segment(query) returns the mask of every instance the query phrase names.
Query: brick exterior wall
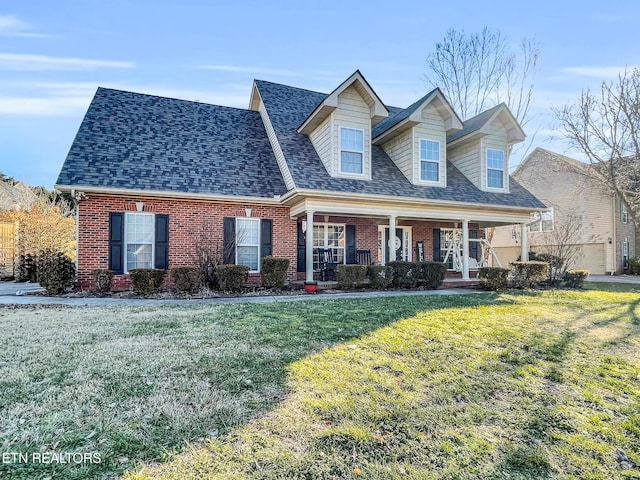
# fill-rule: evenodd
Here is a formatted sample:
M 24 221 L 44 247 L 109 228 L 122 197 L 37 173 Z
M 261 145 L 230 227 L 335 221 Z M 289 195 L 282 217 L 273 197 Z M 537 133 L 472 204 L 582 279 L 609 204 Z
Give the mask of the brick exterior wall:
M 273 221 L 272 241 L 273 245 L 273 256 L 293 259 L 288 274 L 288 280 L 296 277 L 296 223 L 289 218 L 289 209 L 286 207 L 183 200 L 136 197 L 102 196 L 90 194 L 87 199 L 81 200 L 78 205 L 78 280 L 82 289 L 93 289 L 91 272 L 96 269 L 107 269 L 109 265 L 108 250 L 109 212 L 136 211 L 136 202 L 143 202 L 145 212 L 169 215 L 169 267 L 182 266 L 197 266 L 197 247 L 199 242 L 207 242 L 209 246 L 222 248 L 223 240 L 223 217 L 246 217 L 245 208 L 251 208 L 251 217 L 269 219 Z M 130 289 L 129 275 L 118 275 L 114 277 L 113 290 Z M 260 274 L 250 274 L 249 284 L 256 284 L 260 282 Z
M 287 207 L 156 198 L 148 197 L 111 196 L 90 194 L 87 198 L 80 201 L 78 207 L 78 280 L 82 289 L 94 289 L 91 272 L 96 269 L 107 269 L 109 265 L 108 250 L 109 212 L 119 212 L 136 211 L 136 202 L 144 202 L 144 212 L 169 215 L 169 267 L 184 266 L 197 266 L 197 247 L 205 242 L 211 248 L 223 249 L 223 217 L 246 217 L 246 209 L 251 209 L 251 217 L 273 220 L 272 244 L 274 257 L 290 258 L 290 267 L 287 275 L 288 281 L 305 278 L 304 273 L 297 272 L 297 221 L 290 218 Z M 380 264 L 382 260 L 378 256 L 378 226 L 388 224 L 388 220 L 376 218 L 315 215 L 314 223 L 334 223 L 356 225 L 356 248 L 370 250 L 373 263 Z M 454 228 L 453 222 L 398 221 L 398 228 L 412 226 L 412 250 L 414 258 L 417 241 L 423 241 L 425 260 L 433 260 L 433 228 Z M 113 290 L 128 290 L 131 286 L 129 275 L 115 275 L 113 285 Z M 260 284 L 260 274 L 250 274 L 249 284 Z

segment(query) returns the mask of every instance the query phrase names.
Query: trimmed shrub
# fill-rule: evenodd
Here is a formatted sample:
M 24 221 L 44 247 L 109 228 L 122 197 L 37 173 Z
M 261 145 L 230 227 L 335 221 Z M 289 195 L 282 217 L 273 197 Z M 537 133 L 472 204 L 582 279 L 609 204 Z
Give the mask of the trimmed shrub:
M 344 289 L 350 289 L 354 288 L 363 282 L 366 277 L 367 269 L 367 265 L 355 265 L 351 264 L 347 265 L 343 264 L 339 264 L 336 269 L 336 276 L 339 288 Z
M 564 276 L 563 281 L 566 286 L 570 288 L 575 288 L 579 289 L 583 288 L 585 279 L 590 275 L 590 271 L 586 270 L 571 270 L 566 272 Z
M 241 292 L 248 281 L 249 267 L 240 265 L 218 265 L 216 268 L 216 276 L 219 283 L 220 289 L 226 292 Z
M 392 284 L 394 287 L 407 288 L 415 288 L 417 285 L 420 278 L 420 272 L 421 268 L 420 264 L 414 262 L 398 261 L 390 261 L 387 265 L 391 267 L 393 271 Z
M 426 261 L 424 262 L 419 262 L 419 283 L 426 288 L 434 290 L 440 287 L 443 283 L 447 269 L 447 265 L 441 262 Z
M 508 279 L 510 270 L 508 269 L 497 267 L 483 267 L 478 270 L 478 275 L 480 286 L 485 289 L 494 291 L 508 287 Z
M 367 276 L 370 281 L 370 287 L 374 289 L 384 289 L 388 288 L 391 284 L 393 279 L 393 270 L 391 266 L 385 265 L 386 266 L 378 265 L 370 265 L 367 269 Z
M 262 286 L 269 289 L 280 290 L 283 288 L 286 282 L 286 276 L 290 264 L 290 260 L 285 258 L 263 257 L 261 260 L 261 282 Z
M 92 271 L 92 275 L 95 287 L 97 292 L 103 294 L 110 293 L 112 286 L 112 282 L 114 274 L 111 270 L 103 269 L 97 269 Z
M 170 268 L 169 273 L 174 283 L 177 292 L 183 294 L 197 293 L 200 286 L 200 269 L 197 267 L 184 266 L 186 267 L 176 267 Z
M 627 273 L 635 275 L 640 275 L 640 257 L 636 257 L 628 260 L 628 262 Z
M 41 286 L 50 294 L 59 294 L 64 293 L 66 289 L 72 286 L 75 280 L 76 271 L 74 262 L 62 252 L 48 250 L 39 253 L 36 260 L 37 279 Z
M 549 264 L 541 261 L 531 261 L 527 262 L 512 262 L 511 278 L 515 287 L 518 288 L 532 288 L 538 285 L 548 279 L 549 271 Z
M 16 264 L 15 273 L 15 282 L 36 282 L 37 278 L 36 255 L 27 254 L 25 255 L 20 255 L 17 260 Z
M 144 269 L 134 269 L 129 271 L 130 276 L 134 293 L 139 295 L 148 296 L 154 294 L 159 293 L 162 287 L 166 274 L 166 270 L 154 269 Z
M 546 253 L 534 253 L 530 254 L 529 261 L 538 261 L 545 262 L 549 264 L 548 278 L 547 279 L 550 285 L 557 285 L 560 281 L 564 273 L 564 268 L 565 260 L 555 255 L 550 254 Z

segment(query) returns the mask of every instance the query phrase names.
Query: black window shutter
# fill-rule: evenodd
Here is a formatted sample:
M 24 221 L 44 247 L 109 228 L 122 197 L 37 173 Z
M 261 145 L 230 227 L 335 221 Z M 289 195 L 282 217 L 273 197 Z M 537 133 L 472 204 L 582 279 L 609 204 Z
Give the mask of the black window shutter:
M 347 264 L 357 264 L 356 253 L 356 229 L 355 225 L 346 225 L 346 250 L 345 255 Z
M 224 244 L 223 261 L 224 264 L 235 264 L 235 227 L 236 223 L 234 217 L 224 217 L 223 222 L 223 242 Z
M 169 224 L 168 215 L 164 214 L 155 214 L 155 264 L 153 268 L 165 270 L 169 268 L 168 255 L 169 229 Z
M 477 260 L 479 259 L 478 254 L 478 249 L 479 243 L 474 241 L 475 242 L 470 242 L 470 258 L 473 258 Z M 470 230 L 469 233 L 469 238 L 472 239 L 477 239 L 478 237 L 478 231 L 476 230 Z
M 109 270 L 113 271 L 114 274 L 123 274 L 124 242 L 124 213 L 120 212 L 109 212 Z
M 440 245 L 441 243 L 441 233 L 440 229 L 433 229 L 433 261 L 438 262 L 442 261 Z
M 305 235 L 302 229 L 302 223 L 298 221 L 297 226 L 297 272 L 306 272 L 306 250 Z
M 262 219 L 260 223 L 261 233 L 260 257 L 272 256 L 272 235 L 273 223 L 271 219 Z

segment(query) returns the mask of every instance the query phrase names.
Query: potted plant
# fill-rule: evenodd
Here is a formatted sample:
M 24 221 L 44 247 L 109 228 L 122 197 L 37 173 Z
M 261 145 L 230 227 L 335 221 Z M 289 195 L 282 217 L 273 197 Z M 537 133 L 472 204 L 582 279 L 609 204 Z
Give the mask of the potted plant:
M 316 293 L 317 291 L 317 282 L 315 281 L 305 281 L 304 284 L 304 288 L 307 293 Z

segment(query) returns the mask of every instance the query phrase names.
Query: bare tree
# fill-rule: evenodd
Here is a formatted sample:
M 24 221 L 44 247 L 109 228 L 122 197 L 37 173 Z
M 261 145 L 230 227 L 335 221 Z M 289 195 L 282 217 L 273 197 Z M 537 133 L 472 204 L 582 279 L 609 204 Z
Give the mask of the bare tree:
M 539 248 L 541 253 L 547 256 L 541 260 L 548 261 L 550 265 L 549 278 L 552 284 L 556 284 L 575 263 L 583 252 L 583 247 L 581 241 L 582 229 L 583 221 L 582 216 L 573 211 L 566 212 L 562 213 L 560 208 L 553 210 L 560 214 L 554 223 L 553 229 L 542 234 L 542 242 Z
M 553 111 L 571 145 L 584 155 L 592 167 L 591 171 L 595 180 L 614 193 L 626 203 L 630 215 L 636 226 L 640 225 L 640 196 L 638 192 L 640 185 L 640 71 L 636 68 L 620 73 L 616 81 L 602 83 L 599 92 L 595 93 L 584 89 L 577 102 Z
M 462 118 L 466 119 L 502 102 L 506 103 L 520 124 L 524 128 L 532 118 L 530 110 L 533 99 L 534 78 L 537 70 L 537 64 L 540 53 L 539 43 L 532 39 L 524 39 L 515 50 L 511 47 L 507 38 L 500 32 L 485 27 L 481 32 L 468 34 L 463 30 L 449 29 L 442 42 L 435 44 L 435 50 L 428 55 L 427 62 L 431 73 L 424 76 L 431 86 L 441 88 L 454 108 Z

